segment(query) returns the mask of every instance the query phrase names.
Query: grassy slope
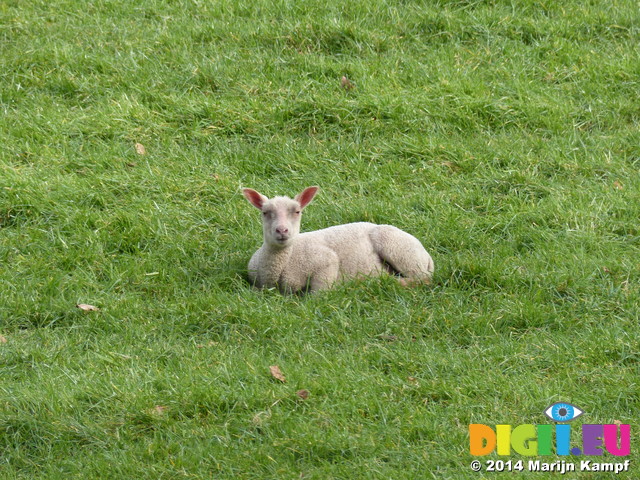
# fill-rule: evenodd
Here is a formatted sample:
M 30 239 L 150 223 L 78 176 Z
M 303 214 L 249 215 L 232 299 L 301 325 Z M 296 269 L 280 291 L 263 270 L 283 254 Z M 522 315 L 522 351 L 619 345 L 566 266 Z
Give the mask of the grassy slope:
M 640 112 L 638 101 L 640 20 L 636 2 L 500 2 L 325 2 L 268 2 L 104 1 L 85 6 L 60 0 L 53 2 L 2 2 L 0 15 L 0 332 L 8 341 L 0 346 L 0 475 L 11 478 L 204 478 L 208 476 L 254 478 L 479 478 L 468 470 L 468 423 L 547 423 L 541 411 L 555 400 L 571 401 L 583 409 L 588 423 L 628 422 L 637 441 L 639 325 Z M 260 241 L 259 217 L 238 193 L 239 186 L 251 186 L 268 194 L 292 194 L 310 183 L 324 187 L 303 221 L 307 230 L 357 219 L 396 224 L 420 237 L 437 262 L 434 287 L 405 291 L 389 279 L 369 280 L 306 299 L 250 290 L 244 278 L 245 263 Z M 280 384 L 269 379 L 268 366 L 281 366 L 289 382 Z M 98 305 L 101 311 L 85 314 L 73 307 L 78 301 Z M 340 86 L 340 76 L 347 74 L 357 86 L 347 93 Z M 299 388 L 311 392 L 306 402 L 294 395 Z M 145 156 L 135 153 L 136 141 L 147 147 Z

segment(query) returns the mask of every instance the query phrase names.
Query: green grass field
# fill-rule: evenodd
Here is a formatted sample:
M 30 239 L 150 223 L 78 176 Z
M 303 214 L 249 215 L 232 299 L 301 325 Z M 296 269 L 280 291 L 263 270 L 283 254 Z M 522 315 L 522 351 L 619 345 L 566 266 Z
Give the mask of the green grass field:
M 632 439 L 631 474 L 572 474 L 565 478 L 637 478 L 640 398 L 640 10 L 636 1 L 296 1 L 104 0 L 92 2 L 4 0 L 0 8 L 0 479 L 168 479 L 197 478 L 292 479 L 545 478 L 544 473 L 473 473 L 470 468 L 468 424 L 548 424 L 543 410 L 555 401 L 568 401 L 586 411 L 573 425 L 573 445 L 580 445 L 580 423 L 630 423 Z M 286 296 L 249 287 L 245 264 L 261 242 L 260 214 L 239 194 L 244 185 L 270 195 L 293 195 L 309 184 L 323 188 L 303 218 L 303 231 L 360 220 L 394 224 L 420 238 L 436 262 L 433 286 L 405 290 L 389 277 L 349 283 L 315 296 Z M 279 365 L 287 383 L 271 378 L 271 365 Z M 82 312 L 77 303 L 96 305 L 99 311 Z M 356 87 L 343 89 L 341 76 L 347 76 Z M 581 460 L 551 455 L 537 460 Z M 606 454 L 601 461 L 624 461 Z

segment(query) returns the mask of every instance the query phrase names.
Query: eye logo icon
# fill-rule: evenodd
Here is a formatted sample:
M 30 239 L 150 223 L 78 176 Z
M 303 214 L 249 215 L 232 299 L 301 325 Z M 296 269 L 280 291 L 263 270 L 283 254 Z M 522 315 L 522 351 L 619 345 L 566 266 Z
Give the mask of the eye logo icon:
M 551 405 L 543 412 L 552 420 L 558 422 L 566 422 L 571 421 L 577 418 L 584 413 L 581 409 L 571 404 L 564 402 L 558 402 Z

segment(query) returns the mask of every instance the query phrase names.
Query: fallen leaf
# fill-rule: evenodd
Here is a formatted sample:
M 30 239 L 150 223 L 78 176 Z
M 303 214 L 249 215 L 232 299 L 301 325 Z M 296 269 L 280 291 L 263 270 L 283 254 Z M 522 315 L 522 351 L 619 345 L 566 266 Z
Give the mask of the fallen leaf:
M 269 367 L 272 377 L 282 382 L 286 382 L 286 378 L 285 378 L 278 365 L 274 365 Z
M 603 271 L 606 273 L 611 274 L 611 270 L 605 266 L 604 268 L 603 266 Z
M 398 340 L 398 337 L 395 335 L 383 334 L 378 335 L 378 337 L 379 339 L 390 342 L 393 342 Z
M 76 307 L 84 311 L 97 311 L 100 309 L 97 307 L 92 305 L 86 304 L 77 304 Z
M 614 181 L 613 186 L 617 189 L 622 190 L 624 188 L 621 182 L 617 181 Z
M 0 344 L 3 344 L 8 342 L 7 338 L 2 335 L 0 335 Z
M 458 166 L 458 164 L 454 162 L 450 162 L 449 160 L 444 160 L 446 161 L 442 162 L 442 166 L 446 167 L 452 170 L 457 170 Z
M 296 392 L 296 394 L 300 399 L 305 400 L 309 397 L 310 393 L 309 391 L 305 389 L 301 389 Z
M 157 415 L 162 415 L 167 411 L 168 407 L 158 405 L 153 408 L 151 413 Z
M 622 422 L 619 420 L 615 420 L 612 422 L 616 425 L 622 425 Z
M 269 411 L 262 411 L 255 414 L 252 419 L 252 423 L 255 425 L 262 425 L 263 423 L 271 418 L 271 412 Z
M 408 376 L 407 379 L 408 381 L 412 383 L 416 383 L 417 382 L 417 378 L 412 376 Z
M 140 143 L 136 143 L 135 146 L 136 153 L 140 155 L 144 155 L 146 154 L 146 150 L 144 146 Z
M 355 86 L 346 76 L 343 76 L 341 79 L 341 86 L 346 90 L 351 90 L 356 87 Z

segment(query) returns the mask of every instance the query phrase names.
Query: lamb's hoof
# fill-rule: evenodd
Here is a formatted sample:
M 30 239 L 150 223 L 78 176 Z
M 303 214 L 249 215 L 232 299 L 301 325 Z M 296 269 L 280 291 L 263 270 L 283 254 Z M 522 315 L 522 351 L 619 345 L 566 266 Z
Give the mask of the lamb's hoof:
M 430 285 L 431 283 L 431 279 L 429 278 L 415 279 L 410 279 L 402 277 L 398 277 L 398 281 L 402 287 L 413 288 L 418 286 L 421 285 Z

